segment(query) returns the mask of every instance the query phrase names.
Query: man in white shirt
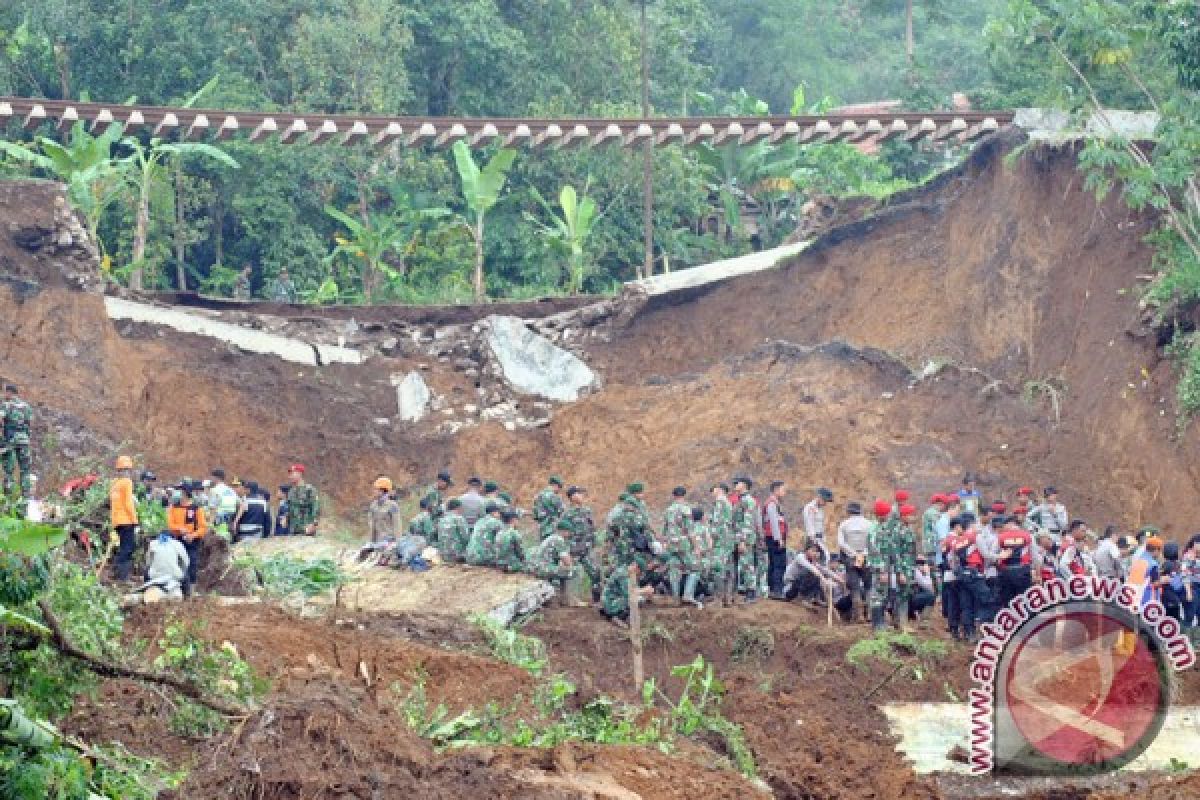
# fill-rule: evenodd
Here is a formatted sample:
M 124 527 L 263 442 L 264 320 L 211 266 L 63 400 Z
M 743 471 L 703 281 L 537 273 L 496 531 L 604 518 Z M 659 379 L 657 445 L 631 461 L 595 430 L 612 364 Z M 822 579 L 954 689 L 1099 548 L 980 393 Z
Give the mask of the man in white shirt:
M 1109 525 L 1102 533 L 1092 554 L 1092 562 L 1099 578 L 1110 578 L 1123 581 L 1125 577 L 1121 556 L 1116 540 L 1116 527 Z
M 863 515 L 861 505 L 857 502 L 852 502 L 847 505 L 847 518 L 839 525 L 837 533 L 837 544 L 839 555 L 846 569 L 847 587 L 852 603 L 857 596 L 865 615 L 867 608 L 867 594 L 870 587 L 870 572 L 866 565 L 867 547 L 871 524 Z
M 163 531 L 149 544 L 147 556 L 147 582 L 143 589 L 155 587 L 161 590 L 165 596 L 176 599 L 183 599 L 182 587 L 190 561 L 186 549 L 178 539 Z
M 812 540 L 806 544 L 805 549 L 797 554 L 788 566 L 784 576 L 784 599 L 793 601 L 798 595 L 801 599 L 823 603 L 827 601 L 827 594 L 839 585 L 844 585 L 844 580 L 821 562 L 821 551 Z
M 817 489 L 813 498 L 804 506 L 802 514 L 806 537 L 805 544 L 814 542 L 818 545 L 823 559 L 827 561 L 827 547 L 825 537 L 825 531 L 826 517 L 824 509 L 825 505 L 833 500 L 833 493 L 828 489 L 823 487 Z
M 1051 534 L 1055 542 L 1059 542 L 1063 534 L 1068 530 L 1069 522 L 1069 516 L 1064 505 L 1059 502 L 1057 490 L 1053 486 L 1044 488 L 1044 500 L 1030 515 L 1041 528 Z

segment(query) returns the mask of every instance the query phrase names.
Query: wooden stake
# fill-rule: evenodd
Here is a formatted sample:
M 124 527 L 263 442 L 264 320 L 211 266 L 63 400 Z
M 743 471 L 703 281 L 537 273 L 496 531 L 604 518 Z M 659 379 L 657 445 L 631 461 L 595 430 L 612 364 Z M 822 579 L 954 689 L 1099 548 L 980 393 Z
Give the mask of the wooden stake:
M 833 594 L 833 590 L 832 586 L 828 586 L 826 590 L 827 598 L 827 627 L 833 627 L 833 613 L 834 609 Z
M 636 566 L 630 565 L 628 569 L 628 585 L 629 625 L 632 647 L 633 669 L 636 691 L 640 695 L 644 681 L 643 664 L 643 645 L 641 633 L 641 627 L 638 585 L 636 570 Z

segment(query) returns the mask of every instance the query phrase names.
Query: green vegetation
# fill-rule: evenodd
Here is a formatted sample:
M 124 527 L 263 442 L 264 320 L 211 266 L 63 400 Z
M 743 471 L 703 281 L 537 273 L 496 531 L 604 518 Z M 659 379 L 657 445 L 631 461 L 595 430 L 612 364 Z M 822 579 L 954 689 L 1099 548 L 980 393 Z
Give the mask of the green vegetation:
M 240 555 L 235 562 L 235 566 L 245 569 L 252 569 L 268 594 L 279 597 L 286 597 L 297 594 L 310 598 L 335 589 L 350 580 L 336 560 L 329 558 L 304 559 L 281 553 L 262 558 L 252 555 Z
M 854 643 L 847 652 L 846 661 L 856 668 L 863 668 L 868 660 L 876 661 L 894 667 L 897 672 L 907 672 L 913 680 L 920 681 L 925 679 L 927 669 L 946 656 L 948 649 L 945 642 L 935 639 L 922 639 L 910 633 L 885 630 L 868 639 L 862 639 Z
M 555 675 L 542 680 L 533 699 L 537 714 L 532 720 L 518 715 L 519 697 L 509 709 L 492 703 L 480 712 L 469 710 L 452 717 L 444 703 L 431 708 L 424 678 L 420 674 L 398 705 L 411 730 L 443 747 L 496 744 L 525 747 L 552 747 L 568 741 L 602 744 L 654 745 L 664 752 L 672 752 L 675 738 L 714 735 L 723 742 L 732 766 L 748 777 L 756 777 L 756 764 L 741 728 L 722 715 L 719 706 L 725 690 L 711 666 L 699 655 L 692 663 L 672 668 L 672 675 L 685 681 L 679 697 L 673 700 L 661 692 L 651 678 L 643 686 L 642 706 L 623 705 L 601 695 L 577 710 L 567 710 L 567 701 L 577 689 L 565 676 Z M 658 698 L 667 706 L 661 713 L 654 706 Z M 392 689 L 399 696 L 399 686 Z
M 528 636 L 501 624 L 493 618 L 485 614 L 474 614 L 469 616 L 469 621 L 483 636 L 491 655 L 500 660 L 519 667 L 535 675 L 540 674 L 546 667 L 548 660 L 544 643 L 539 638 Z
M 735 636 L 731 652 L 731 659 L 736 663 L 755 662 L 766 662 L 775 652 L 775 640 L 774 635 L 770 628 L 759 626 L 743 626 L 738 629 Z

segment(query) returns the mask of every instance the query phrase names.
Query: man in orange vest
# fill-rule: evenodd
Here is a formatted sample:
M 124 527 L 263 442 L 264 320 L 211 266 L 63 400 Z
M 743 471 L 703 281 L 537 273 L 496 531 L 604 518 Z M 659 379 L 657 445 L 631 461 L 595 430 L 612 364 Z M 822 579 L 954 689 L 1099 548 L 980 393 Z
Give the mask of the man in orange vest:
M 121 455 L 115 461 L 117 476 L 111 483 L 109 492 L 110 508 L 110 520 L 114 542 L 117 548 L 114 564 L 114 576 L 117 581 L 129 581 L 137 539 L 138 517 L 132 482 L 133 461 L 128 455 Z
M 168 510 L 167 521 L 168 530 L 182 542 L 189 558 L 187 577 L 184 587 L 184 595 L 189 597 L 198 577 L 201 548 L 207 528 L 207 522 L 204 508 L 193 503 L 193 493 L 196 486 L 190 482 L 185 482 L 180 488 L 181 496 L 177 504 L 173 504 Z

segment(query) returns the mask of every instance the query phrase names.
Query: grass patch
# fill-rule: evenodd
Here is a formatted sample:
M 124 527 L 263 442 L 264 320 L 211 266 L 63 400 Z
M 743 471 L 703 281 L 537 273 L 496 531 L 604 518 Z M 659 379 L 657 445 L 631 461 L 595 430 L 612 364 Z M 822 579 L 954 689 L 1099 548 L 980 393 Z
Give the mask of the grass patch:
M 846 661 L 857 669 L 863 669 L 870 660 L 892 666 L 908 673 L 916 681 L 924 680 L 928 668 L 946 656 L 948 649 L 945 642 L 935 639 L 920 639 L 911 633 L 885 630 L 868 639 L 859 640 L 847 650 Z
M 300 594 L 307 598 L 325 593 L 347 583 L 349 579 L 338 563 L 330 558 L 301 559 L 285 554 L 278 554 L 263 558 L 250 555 L 239 557 L 235 563 L 238 567 L 252 569 L 267 593 L 274 596 L 284 597 Z
M 775 640 L 773 632 L 768 628 L 760 626 L 745 626 L 738 629 L 735 635 L 730 658 L 736 663 L 761 663 L 769 660 L 775 651 Z
M 480 632 L 491 655 L 499 660 L 519 667 L 535 675 L 540 675 L 547 665 L 548 659 L 544 643 L 540 639 L 520 633 L 501 624 L 486 614 L 472 614 L 468 618 L 472 625 Z

